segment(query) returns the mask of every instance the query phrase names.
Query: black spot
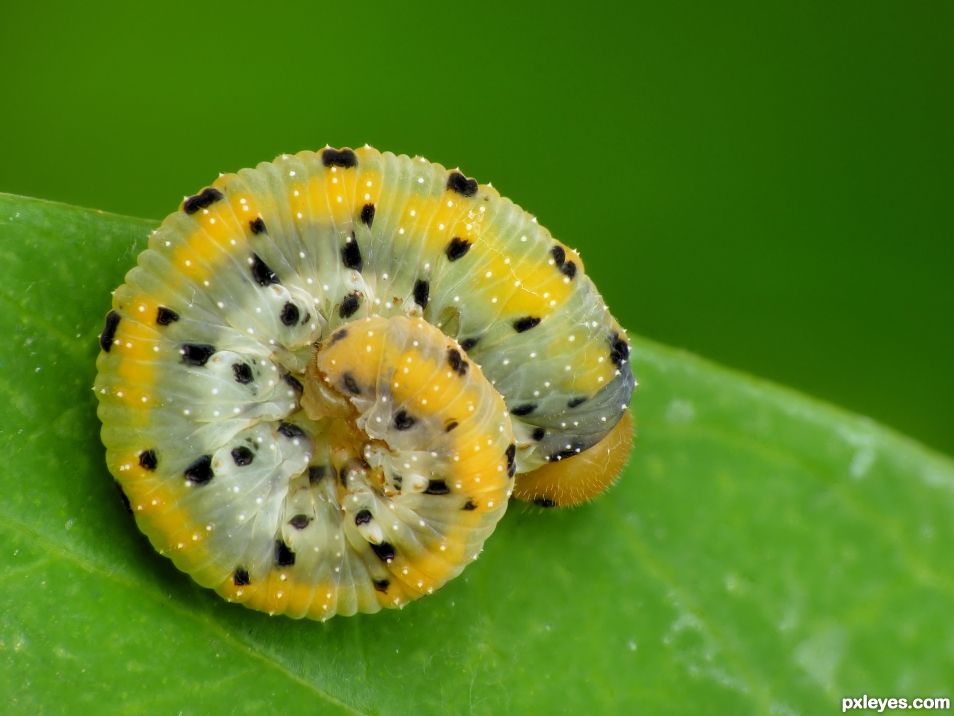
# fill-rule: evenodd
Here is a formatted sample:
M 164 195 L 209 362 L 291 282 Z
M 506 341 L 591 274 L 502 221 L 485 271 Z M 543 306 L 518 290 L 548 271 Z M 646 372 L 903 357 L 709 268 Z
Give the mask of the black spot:
M 379 544 L 370 543 L 370 547 L 377 557 L 383 561 L 388 562 L 392 561 L 396 555 L 396 550 L 394 546 L 386 541 Z
M 245 568 L 239 567 L 233 572 L 233 582 L 235 586 L 246 586 L 250 584 L 250 576 L 248 572 Z
M 557 462 L 563 459 L 575 456 L 581 452 L 583 448 L 583 445 L 578 443 L 574 443 L 568 448 L 566 448 L 548 456 L 547 460 L 551 462 Z
M 447 357 L 448 363 L 453 371 L 463 377 L 467 372 L 469 365 L 466 361 L 463 360 L 460 352 L 453 348 L 448 349 Z
M 610 357 L 612 362 L 619 367 L 623 365 L 629 357 L 629 345 L 622 339 L 618 333 L 613 333 L 610 339 Z
M 303 386 L 300 381 L 290 374 L 283 374 L 283 381 L 290 387 L 294 390 L 299 393 L 303 393 Z
M 445 249 L 445 254 L 450 261 L 455 261 L 463 257 L 470 250 L 471 242 L 455 236 L 447 245 Z
M 532 316 L 528 316 L 519 319 L 513 322 L 513 327 L 516 332 L 524 332 L 533 328 L 541 322 L 541 318 Z
M 510 410 L 510 414 L 517 416 L 525 416 L 530 414 L 534 412 L 537 408 L 537 404 L 533 403 L 528 403 L 522 405 L 516 406 Z
M 554 260 L 555 265 L 558 267 L 562 267 L 564 265 L 566 254 L 563 246 L 555 245 L 551 248 L 550 252 Z
M 157 311 L 156 321 L 157 325 L 166 326 L 181 319 L 180 318 L 179 314 L 168 308 L 160 306 Z
M 355 514 L 354 521 L 357 526 L 363 525 L 371 522 L 372 518 L 372 514 L 368 509 L 363 509 Z
M 250 220 L 249 225 L 251 230 L 254 235 L 258 235 L 266 232 L 267 230 L 265 223 L 261 217 L 257 217 L 257 218 Z
M 358 384 L 353 375 L 349 372 L 345 372 L 342 378 L 342 382 L 346 390 L 353 394 L 357 395 L 361 392 Z
M 375 216 L 375 208 L 374 204 L 368 203 L 363 206 L 360 215 L 360 221 L 369 227 L 371 227 Z
M 461 509 L 465 511 L 472 511 L 477 509 L 477 504 L 471 500 L 468 500 Z
M 298 530 L 301 530 L 305 528 L 310 524 L 311 518 L 304 514 L 300 514 L 293 516 L 289 522 L 291 526 Z
M 424 494 L 433 495 L 445 495 L 450 493 L 450 489 L 447 485 L 445 480 L 441 479 L 429 480 L 427 487 L 424 491 Z
M 347 329 L 341 328 L 332 335 L 329 345 L 332 345 L 340 340 L 344 339 L 348 334 Z
M 374 589 L 380 592 L 386 593 L 389 587 L 390 583 L 389 579 L 382 579 L 378 580 L 373 580 Z
M 203 485 L 209 482 L 214 476 L 211 465 L 212 459 L 212 455 L 203 455 L 197 459 L 184 470 L 184 474 L 188 483 L 198 485 Z
M 353 315 L 358 309 L 360 305 L 360 297 L 357 292 L 353 292 L 344 298 L 339 308 L 339 316 L 342 318 L 347 318 Z
M 133 515 L 133 510 L 129 499 L 119 482 L 114 480 L 114 484 L 120 496 L 123 505 L 126 512 Z
M 261 286 L 266 286 L 272 284 L 279 284 L 280 280 L 277 275 L 258 255 L 253 253 L 251 257 L 251 273 L 253 280 Z
M 450 432 L 459 426 L 459 422 L 455 420 L 451 420 L 446 423 L 445 428 L 445 432 Z
M 305 438 L 306 434 L 302 428 L 294 424 L 286 422 L 282 422 L 277 429 L 278 432 L 285 437 L 290 439 L 301 438 Z
M 149 471 L 153 471 L 157 468 L 158 460 L 154 449 L 149 449 L 139 453 L 139 465 L 143 468 Z
M 254 455 L 248 447 L 240 446 L 231 450 L 231 457 L 237 466 L 246 466 L 252 463 L 254 458 Z
M 319 483 L 327 474 L 327 466 L 323 465 L 313 465 L 308 468 L 309 483 L 312 485 Z
M 217 189 L 209 187 L 205 189 L 197 195 L 189 197 L 183 202 L 183 211 L 190 215 L 195 213 L 210 206 L 223 198 L 223 194 Z
M 516 453 L 516 445 L 512 442 L 504 453 L 507 461 L 507 471 L 508 477 L 513 477 L 516 471 L 515 455 Z
M 464 351 L 468 351 L 477 345 L 480 339 L 477 337 L 471 337 L 460 341 L 460 346 Z
M 351 168 L 357 166 L 357 158 L 354 152 L 349 149 L 339 150 L 328 148 L 322 151 L 322 161 L 325 167 L 337 166 L 344 168 Z
M 410 429 L 417 421 L 414 417 L 410 416 L 405 410 L 401 409 L 394 416 L 393 422 L 395 429 L 402 431 Z
M 344 267 L 358 271 L 362 271 L 363 261 L 359 246 L 353 234 L 349 240 L 347 240 L 341 249 L 341 256 Z
M 121 319 L 120 315 L 115 311 L 110 311 L 106 317 L 104 328 L 100 336 L 100 346 L 104 352 L 109 352 L 112 346 L 115 336 L 116 331 Z
M 275 547 L 275 562 L 278 567 L 287 567 L 295 564 L 295 554 L 283 540 L 277 540 Z
M 563 274 L 572 280 L 575 276 L 577 271 L 577 267 L 574 261 L 567 261 L 560 269 Z
M 542 497 L 532 499 L 533 504 L 543 508 L 549 508 L 556 507 L 557 503 L 551 499 Z
M 450 190 L 465 196 L 470 197 L 475 195 L 478 189 L 478 184 L 476 180 L 468 178 L 461 173 L 456 171 L 450 173 L 446 186 Z
M 182 356 L 182 362 L 186 364 L 199 367 L 204 366 L 211 357 L 216 351 L 215 347 L 209 344 L 183 344 L 180 349 Z
M 245 363 L 234 363 L 232 367 L 235 381 L 240 384 L 247 384 L 252 382 L 253 378 L 251 366 Z
M 298 321 L 300 317 L 300 312 L 298 307 L 294 304 L 290 302 L 286 302 L 283 307 L 280 315 L 280 319 L 283 324 L 288 327 L 294 326 Z
M 568 401 L 567 406 L 569 408 L 573 408 L 577 407 L 585 402 L 586 402 L 587 398 L 582 396 L 578 397 L 572 399 Z
M 541 427 L 536 427 L 533 431 L 531 435 L 532 439 L 538 442 L 542 440 L 546 433 L 545 429 Z
M 413 290 L 414 302 L 422 308 L 426 308 L 429 300 L 429 282 L 419 278 L 415 283 Z

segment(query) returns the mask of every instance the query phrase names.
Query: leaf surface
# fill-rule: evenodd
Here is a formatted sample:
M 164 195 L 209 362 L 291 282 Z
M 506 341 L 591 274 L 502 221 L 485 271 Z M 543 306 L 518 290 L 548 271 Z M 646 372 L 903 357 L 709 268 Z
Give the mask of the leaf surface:
M 414 714 L 439 713 L 831 713 L 845 696 L 950 696 L 954 657 L 954 583 L 950 568 L 954 534 L 954 466 L 951 461 L 862 418 L 648 341 L 635 340 L 637 444 L 623 478 L 606 496 L 583 508 L 562 512 L 513 504 L 481 558 L 444 589 L 399 611 L 319 623 L 273 618 L 235 606 L 198 587 L 150 548 L 125 512 L 104 463 L 92 386 L 98 337 L 112 290 L 120 283 L 156 223 L 9 195 L 0 195 L 0 333 L 4 340 L 0 355 L 0 555 L 0 698 L 13 713 L 100 712 L 142 713 L 291 712 Z

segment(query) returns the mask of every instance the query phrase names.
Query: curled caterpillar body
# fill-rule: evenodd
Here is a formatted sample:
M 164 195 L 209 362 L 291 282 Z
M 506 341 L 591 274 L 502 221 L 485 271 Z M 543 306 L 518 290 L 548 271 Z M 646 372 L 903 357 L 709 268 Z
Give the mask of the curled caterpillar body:
M 184 572 L 231 600 L 268 612 L 318 619 L 400 606 L 443 585 L 478 555 L 513 494 L 540 502 L 572 504 L 603 489 L 613 477 L 577 480 L 573 470 L 617 472 L 629 448 L 630 432 L 618 428 L 635 384 L 629 364 L 629 345 L 576 256 L 512 202 L 454 170 L 368 148 L 304 152 L 220 177 L 164 220 L 115 295 L 101 335 L 96 386 L 108 467 L 127 496 L 141 531 Z

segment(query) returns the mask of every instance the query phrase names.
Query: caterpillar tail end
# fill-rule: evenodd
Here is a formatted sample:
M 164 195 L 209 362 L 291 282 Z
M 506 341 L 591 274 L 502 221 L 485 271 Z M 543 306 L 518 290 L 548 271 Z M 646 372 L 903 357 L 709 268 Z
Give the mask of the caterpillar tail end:
M 601 441 L 577 455 L 544 465 L 534 470 L 517 475 L 513 496 L 542 507 L 567 507 L 580 505 L 591 500 L 603 492 L 615 482 L 626 463 L 632 446 L 634 430 L 630 411 L 626 410 L 616 425 Z

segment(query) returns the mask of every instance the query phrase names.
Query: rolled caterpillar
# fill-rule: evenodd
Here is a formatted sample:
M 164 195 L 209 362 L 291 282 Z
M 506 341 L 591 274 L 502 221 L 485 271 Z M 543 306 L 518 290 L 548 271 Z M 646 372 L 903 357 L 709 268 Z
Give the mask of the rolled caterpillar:
M 164 220 L 115 295 L 102 332 L 95 384 L 108 467 L 123 491 L 141 530 L 177 567 L 228 599 L 273 614 L 320 619 L 401 606 L 439 588 L 477 557 L 513 495 L 547 507 L 577 504 L 599 493 L 615 478 L 628 454 L 633 432 L 627 407 L 635 384 L 627 340 L 575 254 L 495 189 L 430 162 L 364 148 L 291 154 L 217 179 Z

